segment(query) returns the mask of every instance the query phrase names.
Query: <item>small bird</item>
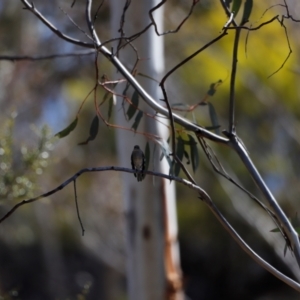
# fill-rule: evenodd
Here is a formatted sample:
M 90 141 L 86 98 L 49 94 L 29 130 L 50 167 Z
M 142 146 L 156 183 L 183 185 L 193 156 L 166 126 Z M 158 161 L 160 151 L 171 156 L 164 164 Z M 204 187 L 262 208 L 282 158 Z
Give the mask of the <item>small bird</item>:
M 143 180 L 145 178 L 145 174 L 143 172 L 145 169 L 145 157 L 143 152 L 138 145 L 135 145 L 131 155 L 131 161 L 132 169 L 137 171 L 134 175 L 137 179 L 138 182 Z

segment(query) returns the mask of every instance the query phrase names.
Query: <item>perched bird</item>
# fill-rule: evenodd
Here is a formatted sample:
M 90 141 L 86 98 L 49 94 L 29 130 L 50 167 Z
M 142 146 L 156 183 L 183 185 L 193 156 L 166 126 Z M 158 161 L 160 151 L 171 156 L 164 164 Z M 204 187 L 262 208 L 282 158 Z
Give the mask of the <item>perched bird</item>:
M 138 145 L 135 145 L 131 155 L 131 161 L 132 169 L 137 171 L 139 172 L 134 173 L 134 175 L 137 179 L 137 181 L 141 181 L 145 178 L 145 174 L 143 172 L 145 169 L 145 157 L 143 152 Z

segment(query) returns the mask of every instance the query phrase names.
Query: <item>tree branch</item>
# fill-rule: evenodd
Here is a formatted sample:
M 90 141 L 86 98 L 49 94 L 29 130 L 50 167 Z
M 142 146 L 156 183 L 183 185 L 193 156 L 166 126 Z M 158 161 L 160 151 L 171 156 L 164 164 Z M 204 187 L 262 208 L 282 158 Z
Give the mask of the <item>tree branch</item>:
M 281 224 L 283 231 L 288 238 L 291 248 L 295 255 L 297 262 L 300 268 L 300 251 L 299 238 L 297 233 L 284 213 L 278 204 L 276 200 L 271 192 L 268 188 L 252 161 L 248 154 L 243 145 L 236 136 L 232 135 L 230 138 L 230 143 L 233 148 L 237 152 L 250 174 L 254 181 L 257 185 L 263 194 L 267 201 L 269 206 L 272 210 Z
M 194 190 L 198 193 L 200 199 L 205 203 L 215 216 L 217 219 L 230 235 L 245 252 L 255 261 L 261 266 L 276 277 L 284 282 L 293 288 L 300 293 L 300 284 L 294 281 L 273 267 L 252 250 L 247 244 L 238 234 L 222 214 L 206 192 L 206 191 L 189 181 L 178 177 L 171 176 L 156 172 L 148 171 L 142 171 L 149 175 L 156 176 L 164 178 L 178 182 Z M 24 205 L 31 203 L 50 196 L 59 191 L 63 189 L 72 182 L 74 183 L 74 188 L 76 187 L 75 182 L 78 177 L 85 173 L 91 172 L 112 171 L 134 173 L 137 171 L 131 169 L 120 167 L 111 166 L 109 167 L 102 167 L 86 168 L 79 171 L 60 185 L 53 189 L 36 197 L 24 200 L 18 203 L 14 206 L 0 219 L 0 224 L 5 220 L 11 215 L 19 208 Z M 75 192 L 75 200 L 77 200 L 77 192 Z

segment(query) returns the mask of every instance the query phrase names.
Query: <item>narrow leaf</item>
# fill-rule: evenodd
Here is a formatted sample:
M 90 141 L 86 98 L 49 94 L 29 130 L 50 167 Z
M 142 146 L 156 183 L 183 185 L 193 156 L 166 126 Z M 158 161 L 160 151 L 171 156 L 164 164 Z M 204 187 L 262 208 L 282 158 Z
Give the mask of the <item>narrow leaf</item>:
M 76 128 L 78 121 L 78 117 L 76 117 L 72 123 L 64 129 L 56 134 L 54 135 L 57 136 L 60 138 L 62 138 L 70 134 L 70 132 L 71 132 Z
M 139 111 L 135 118 L 134 122 L 131 128 L 132 128 L 136 131 L 143 116 L 143 112 L 141 111 Z
M 89 133 L 89 137 L 84 141 L 77 144 L 80 145 L 85 145 L 89 143 L 89 141 L 90 141 L 94 140 L 98 133 L 99 125 L 99 119 L 97 115 L 93 118 L 93 119 L 91 123 Z
M 113 104 L 113 96 L 111 96 L 109 100 L 108 115 L 108 121 L 109 121 L 112 114 Z
M 184 140 L 179 136 L 177 139 L 177 143 L 176 154 L 179 160 L 182 161 L 182 160 L 184 153 Z M 181 168 L 180 164 L 176 163 L 174 167 L 174 175 L 177 176 L 179 175 L 180 169 Z
M 219 126 L 218 118 L 215 110 L 213 105 L 209 102 L 208 103 L 209 109 L 209 113 L 212 124 L 214 127 Z M 214 131 L 219 134 L 219 130 L 217 129 Z
M 166 158 L 168 163 L 170 167 L 171 170 L 172 162 L 170 155 L 171 152 L 168 142 L 164 141 L 166 140 L 159 141 L 161 140 L 156 140 L 159 145 L 160 145 L 162 152 L 161 161 L 164 156 Z M 171 175 L 171 172 L 170 173 Z
M 139 103 L 139 95 L 136 90 L 135 90 L 132 96 L 131 103 L 132 101 L 132 105 L 129 105 L 128 109 L 126 114 L 127 114 L 129 120 L 133 117 L 138 107 Z
M 242 1 L 243 0 L 234 0 L 233 3 L 232 8 L 232 12 L 234 15 L 235 16 L 236 16 L 240 8 Z
M 184 151 L 184 156 L 187 160 L 186 164 L 190 164 L 190 158 L 188 153 L 185 149 Z
M 98 133 L 99 125 L 99 119 L 97 115 L 96 115 L 92 121 L 90 128 L 90 141 L 93 140 L 94 140 Z
M 193 172 L 195 173 L 199 165 L 199 155 L 196 141 L 195 140 L 191 135 L 187 135 L 189 136 L 190 154 L 192 165 Z
M 243 25 L 249 21 L 249 18 L 251 14 L 253 5 L 253 0 L 246 0 L 244 7 L 244 10 L 242 20 L 242 25 Z

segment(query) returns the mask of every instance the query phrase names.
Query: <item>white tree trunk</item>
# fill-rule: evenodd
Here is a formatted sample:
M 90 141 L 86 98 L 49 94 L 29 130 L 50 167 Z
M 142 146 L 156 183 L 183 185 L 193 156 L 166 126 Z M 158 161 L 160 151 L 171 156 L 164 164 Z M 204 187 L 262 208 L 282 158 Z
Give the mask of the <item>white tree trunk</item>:
M 177 230 L 175 192 L 174 184 L 164 179 L 147 176 L 144 181 L 138 182 L 132 174 L 122 173 L 124 186 L 123 192 L 126 221 L 128 294 L 130 300 L 139 300 L 181 299 L 181 280 L 179 264 L 179 255 L 177 237 Z M 153 27 L 133 42 L 141 59 L 137 67 L 138 71 L 155 79 L 160 80 L 164 66 L 163 37 L 157 37 Z M 154 143 L 150 141 L 140 134 L 118 129 L 117 134 L 117 143 L 120 166 L 130 167 L 130 156 L 134 145 L 139 145 L 144 151 L 146 143 L 150 142 L 151 158 L 149 169 L 166 173 L 170 172 L 166 160 L 159 161 L 160 150 L 158 146 L 154 152 Z M 130 36 L 146 27 L 150 22 L 148 11 L 158 3 L 158 1 L 137 1 L 131 1 L 131 5 L 126 13 L 124 31 L 126 36 Z M 137 132 L 144 132 L 158 135 L 166 140 L 169 134 L 167 127 L 161 125 L 156 121 L 144 115 Z M 124 4 L 117 0 L 111 1 L 112 37 L 119 37 L 120 22 Z M 157 82 L 139 76 L 140 83 L 151 96 L 159 101 L 162 96 Z M 134 118 L 129 123 L 125 118 L 122 106 L 123 99 L 118 96 L 115 111 L 115 123 L 120 126 L 130 128 Z M 137 57 L 131 47 L 127 46 L 125 50 L 120 51 L 119 57 L 131 71 Z M 161 9 L 155 15 L 156 20 L 161 28 L 163 10 Z M 153 114 L 154 112 L 145 106 L 140 98 L 139 108 Z M 124 84 L 117 87 L 117 92 L 121 94 L 124 89 Z M 129 89 L 127 95 L 132 95 L 133 90 Z M 116 73 L 114 78 L 120 78 L 120 74 Z

